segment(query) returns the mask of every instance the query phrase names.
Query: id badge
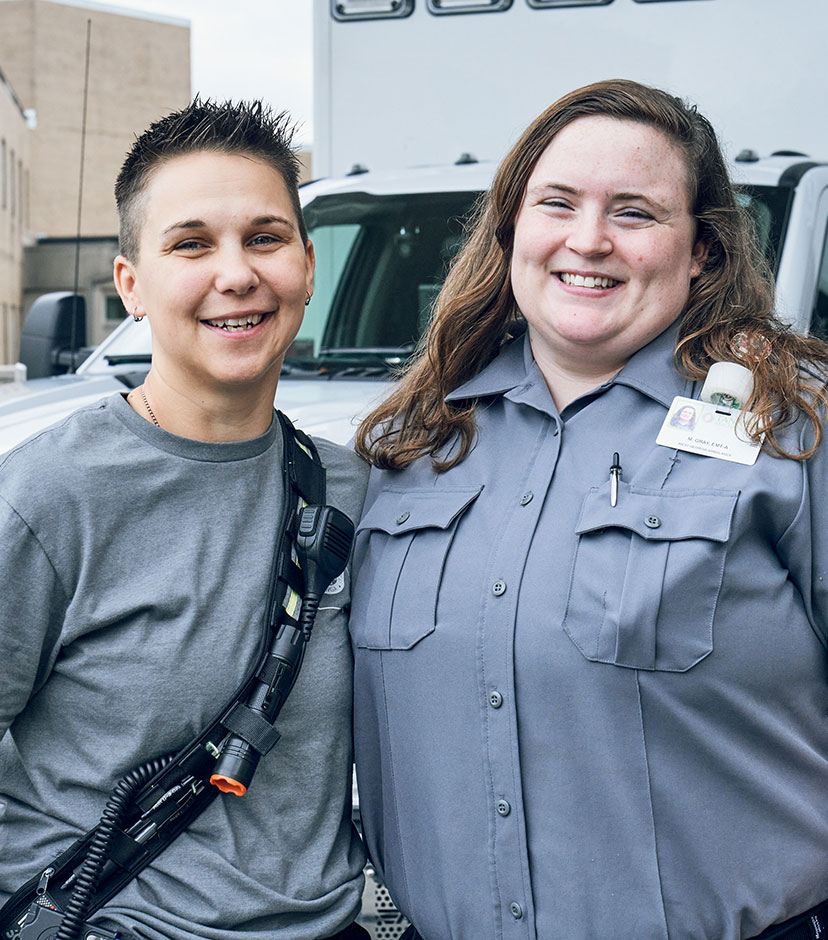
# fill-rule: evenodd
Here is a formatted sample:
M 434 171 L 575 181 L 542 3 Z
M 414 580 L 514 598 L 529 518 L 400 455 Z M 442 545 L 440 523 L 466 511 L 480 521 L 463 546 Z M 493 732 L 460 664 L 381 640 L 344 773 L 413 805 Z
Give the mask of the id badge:
M 757 442 L 750 439 L 745 426 L 753 416 L 751 412 L 728 408 L 718 404 L 677 396 L 672 403 L 657 438 L 657 444 L 674 449 L 748 465 L 754 465 L 761 448 L 761 439 Z

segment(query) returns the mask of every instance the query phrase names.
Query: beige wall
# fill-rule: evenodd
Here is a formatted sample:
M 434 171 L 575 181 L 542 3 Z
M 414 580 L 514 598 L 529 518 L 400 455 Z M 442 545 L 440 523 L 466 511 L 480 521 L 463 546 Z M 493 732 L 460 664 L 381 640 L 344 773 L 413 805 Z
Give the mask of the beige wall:
M 43 0 L 1 0 L 0 5 L 0 63 L 26 109 L 36 109 L 37 127 L 31 133 L 31 228 L 38 236 L 63 237 L 76 235 L 87 21 L 91 21 L 91 35 L 81 230 L 83 236 L 108 236 L 118 232 L 112 191 L 115 175 L 135 135 L 167 112 L 185 106 L 190 98 L 189 26 L 185 21 L 137 15 L 120 15 L 95 4 L 71 5 Z
M 9 84 L 0 72 L 0 364 L 14 362 L 17 356 L 21 317 L 23 240 L 28 227 L 27 214 L 29 199 L 30 174 L 28 148 L 29 131 L 26 126 L 21 106 Z
M 313 159 L 311 150 L 300 150 L 298 154 L 301 166 L 299 181 L 300 184 L 313 180 Z

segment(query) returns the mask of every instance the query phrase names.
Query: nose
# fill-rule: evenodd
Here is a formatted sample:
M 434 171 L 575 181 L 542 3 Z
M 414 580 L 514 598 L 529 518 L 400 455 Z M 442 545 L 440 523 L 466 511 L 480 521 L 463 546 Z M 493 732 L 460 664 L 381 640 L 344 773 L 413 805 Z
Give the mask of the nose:
M 215 286 L 220 293 L 228 292 L 243 295 L 254 289 L 259 283 L 260 279 L 253 261 L 244 250 L 243 246 L 227 246 L 215 255 L 216 263 Z
M 609 254 L 613 247 L 607 226 L 607 222 L 602 213 L 597 211 L 591 212 L 584 211 L 579 213 L 571 220 L 569 232 L 566 241 L 566 246 L 578 254 L 585 257 L 594 256 L 603 256 Z

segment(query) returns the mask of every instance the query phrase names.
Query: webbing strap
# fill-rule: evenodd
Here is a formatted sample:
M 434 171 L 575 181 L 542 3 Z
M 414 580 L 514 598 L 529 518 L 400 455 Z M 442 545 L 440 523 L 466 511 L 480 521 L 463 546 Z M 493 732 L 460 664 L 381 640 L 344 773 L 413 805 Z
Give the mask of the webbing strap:
M 225 728 L 243 739 L 262 755 L 267 754 L 281 737 L 280 733 L 260 714 L 252 710 L 245 705 L 237 702 L 223 719 L 222 723 Z
M 281 412 L 277 412 L 283 429 L 283 439 L 285 443 L 285 457 L 290 485 L 310 504 L 323 504 L 325 500 L 325 472 L 318 460 L 314 443 L 304 432 L 295 428 L 289 420 Z

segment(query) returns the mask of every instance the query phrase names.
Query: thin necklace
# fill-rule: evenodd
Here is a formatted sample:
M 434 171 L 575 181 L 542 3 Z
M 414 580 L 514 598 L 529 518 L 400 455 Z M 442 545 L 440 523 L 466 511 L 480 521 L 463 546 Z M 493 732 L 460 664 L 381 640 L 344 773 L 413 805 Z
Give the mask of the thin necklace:
M 147 411 L 151 419 L 155 426 L 160 428 L 160 425 L 147 399 L 143 384 L 140 386 L 140 390 L 143 401 Z

